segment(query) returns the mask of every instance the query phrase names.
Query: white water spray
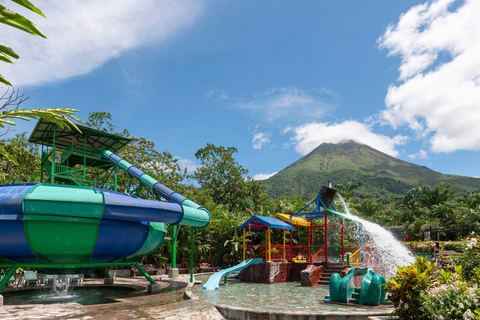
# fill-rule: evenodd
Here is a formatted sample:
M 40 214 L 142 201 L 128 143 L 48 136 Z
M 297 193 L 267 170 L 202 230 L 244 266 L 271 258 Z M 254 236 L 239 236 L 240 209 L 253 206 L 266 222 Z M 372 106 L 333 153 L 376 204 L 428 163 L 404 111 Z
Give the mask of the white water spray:
M 54 279 L 53 285 L 52 290 L 53 288 L 53 293 L 57 296 L 65 296 L 68 294 L 68 290 L 70 286 L 69 279 L 65 276 L 61 276 L 57 279 Z
M 345 218 L 357 222 L 361 225 L 353 236 L 359 238 L 363 228 L 364 243 L 366 244 L 370 243 L 376 247 L 376 251 L 366 251 L 365 254 L 366 261 L 375 261 L 377 255 L 382 266 L 383 272 L 382 272 L 385 277 L 390 277 L 396 274 L 396 266 L 403 266 L 415 262 L 415 258 L 411 252 L 392 235 L 389 231 L 376 224 L 361 218 L 350 213 L 348 206 L 340 194 L 336 192 L 345 209 Z M 375 258 L 371 256 L 375 254 Z

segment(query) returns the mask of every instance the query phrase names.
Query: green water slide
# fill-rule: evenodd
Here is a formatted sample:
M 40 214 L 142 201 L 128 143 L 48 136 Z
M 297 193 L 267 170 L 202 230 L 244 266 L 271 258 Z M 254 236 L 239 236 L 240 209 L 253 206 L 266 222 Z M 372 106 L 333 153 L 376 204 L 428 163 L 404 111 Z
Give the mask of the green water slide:
M 110 161 L 115 164 L 121 169 L 125 171 L 133 178 L 137 179 L 140 183 L 142 185 L 152 190 L 154 193 L 171 202 L 176 203 L 181 205 L 183 210 L 183 217 L 180 224 L 190 226 L 197 228 L 202 228 L 208 225 L 211 220 L 211 216 L 209 212 L 206 208 L 202 207 L 191 200 L 170 189 L 139 169 L 117 155 L 110 151 L 106 150 L 101 152 L 101 157 Z
M 335 273 L 331 276 L 329 286 L 331 302 L 350 303 L 373 306 L 377 306 L 384 302 L 386 296 L 386 292 L 382 285 L 387 281 L 384 277 L 378 274 L 375 274 L 373 270 L 369 268 L 352 268 L 344 278 L 341 278 L 339 274 Z M 354 279 L 358 277 L 362 277 L 361 283 L 360 287 L 356 287 Z

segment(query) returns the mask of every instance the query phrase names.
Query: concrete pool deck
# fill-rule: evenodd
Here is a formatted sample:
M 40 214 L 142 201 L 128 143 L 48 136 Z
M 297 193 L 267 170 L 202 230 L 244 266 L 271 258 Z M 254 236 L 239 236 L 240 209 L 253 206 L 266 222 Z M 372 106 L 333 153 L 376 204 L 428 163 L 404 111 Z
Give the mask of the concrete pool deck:
M 75 303 L 36 304 L 16 305 L 6 305 L 0 306 L 0 320 L 19 320 L 36 319 L 57 320 L 61 319 L 80 320 L 129 320 L 133 319 L 140 320 L 169 319 L 224 319 L 212 304 L 198 300 L 185 300 L 183 296 L 189 280 L 189 275 L 181 275 L 174 281 L 163 276 L 152 276 L 162 288 L 162 292 L 158 294 L 146 295 L 146 289 L 149 283 L 143 277 L 129 278 L 115 278 L 115 285 L 141 287 L 145 288 L 135 292 L 132 297 L 124 298 L 117 298 L 115 303 L 91 305 L 85 306 Z M 84 286 L 93 285 L 103 285 L 103 279 L 85 279 Z M 1 293 L 7 295 L 9 291 L 19 291 L 24 289 L 7 288 Z M 34 286 L 25 288 L 29 291 Z
M 66 319 L 73 320 L 129 320 L 133 319 L 140 320 L 169 319 L 210 319 L 214 320 L 229 319 L 250 319 L 254 320 L 273 319 L 277 320 L 284 319 L 294 320 L 333 319 L 364 319 L 375 320 L 396 319 L 386 315 L 392 310 L 388 309 L 382 312 L 330 312 L 314 313 L 294 311 L 290 312 L 263 311 L 220 304 L 216 305 L 201 300 L 191 292 L 192 284 L 189 284 L 189 275 L 181 275 L 175 281 L 164 276 L 153 276 L 162 288 L 162 293 L 150 295 L 145 293 L 148 283 L 143 277 L 129 278 L 115 278 L 115 285 L 139 288 L 132 296 L 125 298 L 117 298 L 115 303 L 91 305 L 85 306 L 75 303 L 8 305 L 0 306 L 0 319 L 5 320 L 45 319 L 52 320 Z M 94 285 L 103 285 L 103 279 L 86 279 L 83 286 Z M 7 294 L 11 291 L 18 291 L 14 287 L 2 291 Z

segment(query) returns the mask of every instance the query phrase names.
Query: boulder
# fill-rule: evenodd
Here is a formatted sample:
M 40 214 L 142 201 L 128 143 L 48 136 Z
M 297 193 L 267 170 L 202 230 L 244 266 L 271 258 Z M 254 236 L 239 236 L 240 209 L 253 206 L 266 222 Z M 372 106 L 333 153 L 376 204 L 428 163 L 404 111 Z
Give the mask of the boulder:
M 300 281 L 302 286 L 315 286 L 317 285 L 319 280 L 322 276 L 324 270 L 324 266 L 320 266 L 308 265 L 307 268 L 302 271 L 301 272 L 301 277 Z

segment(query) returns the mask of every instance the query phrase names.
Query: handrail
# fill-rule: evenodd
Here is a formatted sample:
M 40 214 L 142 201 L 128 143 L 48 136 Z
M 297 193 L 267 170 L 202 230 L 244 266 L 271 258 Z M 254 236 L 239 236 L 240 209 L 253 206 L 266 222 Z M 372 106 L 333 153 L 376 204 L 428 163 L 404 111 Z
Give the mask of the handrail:
M 352 258 L 359 253 L 362 249 L 361 246 L 359 249 L 352 254 L 350 256 L 350 261 L 352 261 Z M 363 264 L 360 262 L 350 262 L 350 264 Z
M 312 260 L 322 251 L 324 250 L 324 247 L 322 248 L 316 253 L 312 256 Z

